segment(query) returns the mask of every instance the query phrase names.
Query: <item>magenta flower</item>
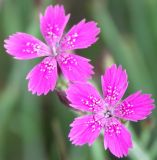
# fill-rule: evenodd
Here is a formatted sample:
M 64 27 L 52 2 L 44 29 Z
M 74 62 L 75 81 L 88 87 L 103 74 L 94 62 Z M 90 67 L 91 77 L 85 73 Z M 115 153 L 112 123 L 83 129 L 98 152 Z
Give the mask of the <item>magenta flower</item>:
M 121 66 L 117 67 L 114 65 L 107 69 L 105 73 L 100 80 L 102 81 L 103 99 L 99 94 L 95 88 L 91 85 L 86 83 L 81 83 L 71 84 L 67 91 L 66 90 L 68 100 L 71 102 L 71 107 L 83 111 L 92 113 L 89 115 L 83 116 L 75 119 L 71 125 L 72 129 L 70 130 L 69 137 L 73 144 L 78 145 L 83 145 L 87 143 L 90 145 L 92 145 L 96 138 L 99 136 L 101 129 L 104 129 L 104 145 L 105 149 L 109 148 L 110 152 L 116 156 L 120 158 L 120 157 L 127 156 L 129 148 L 133 147 L 132 146 L 132 142 L 131 135 L 125 126 L 121 123 L 121 119 L 133 121 L 143 120 L 149 115 L 154 107 L 154 100 L 152 99 L 150 94 L 143 94 L 139 91 L 131 95 L 122 101 L 121 99 L 127 88 L 128 84 L 127 78 L 127 74 L 125 70 L 123 70 Z
M 29 59 L 46 56 L 41 63 L 37 65 L 28 73 L 27 78 L 29 81 L 28 88 L 33 94 L 38 93 L 36 95 L 47 94 L 50 90 L 53 91 L 56 85 L 57 80 L 58 76 L 57 67 L 58 62 L 59 67 L 67 80 L 72 81 L 84 81 L 90 78 L 93 73 L 93 66 L 89 64 L 90 60 L 74 54 L 67 53 L 68 50 L 80 49 L 88 47 L 97 41 L 97 35 L 99 34 L 100 30 L 93 21 L 89 22 L 85 22 L 85 20 L 80 21 L 80 22 L 72 27 L 67 34 L 63 33 L 70 16 L 70 14 L 66 15 L 63 6 L 55 5 L 57 6 L 48 6 L 45 12 L 44 16 L 40 15 L 40 26 L 41 32 L 44 38 L 47 43 L 47 45 L 41 41 L 31 35 L 24 33 L 17 33 L 9 37 L 9 39 L 5 40 L 5 45 L 6 51 L 17 59 L 24 60 Z

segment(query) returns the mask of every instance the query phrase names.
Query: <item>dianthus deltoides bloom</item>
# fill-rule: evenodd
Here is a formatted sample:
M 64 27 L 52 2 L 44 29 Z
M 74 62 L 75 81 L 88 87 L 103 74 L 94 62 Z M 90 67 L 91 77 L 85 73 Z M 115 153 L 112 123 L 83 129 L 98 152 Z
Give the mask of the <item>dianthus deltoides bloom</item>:
M 47 94 L 50 90 L 53 91 L 56 85 L 57 78 L 58 78 L 57 66 L 57 62 L 65 78 L 71 81 L 85 81 L 90 78 L 93 73 L 93 66 L 89 64 L 90 60 L 74 54 L 67 53 L 68 50 L 80 49 L 88 47 L 97 41 L 97 35 L 99 34 L 100 30 L 95 22 L 91 21 L 86 23 L 85 20 L 80 21 L 80 22 L 72 27 L 67 34 L 64 34 L 64 30 L 67 23 L 70 17 L 70 14 L 66 15 L 63 6 L 55 5 L 57 6 L 48 6 L 46 10 L 44 16 L 40 15 L 40 29 L 43 36 L 47 44 L 44 43 L 38 39 L 31 35 L 24 33 L 19 32 L 10 36 L 5 42 L 5 46 L 6 50 L 10 55 L 14 56 L 14 58 L 22 60 L 31 59 L 45 56 L 42 62 L 37 65 L 31 70 L 27 76 L 27 79 L 29 79 L 28 89 L 34 94 L 40 95 L 43 94 Z
M 87 112 L 91 112 L 91 114 L 77 118 L 73 122 L 70 126 L 72 127 L 69 134 L 69 137 L 73 144 L 78 145 L 82 145 L 86 144 L 92 145 L 95 140 L 99 135 L 102 129 L 104 129 L 104 145 L 105 149 L 109 148 L 110 152 L 116 156 L 120 158 L 120 157 L 127 156 L 129 148 L 132 148 L 132 142 L 131 135 L 125 126 L 121 123 L 121 119 L 133 121 L 143 120 L 149 115 L 154 107 L 154 100 L 152 99 L 150 94 L 144 94 L 139 91 L 129 96 L 125 99 L 121 101 L 121 99 L 126 90 L 128 85 L 127 74 L 125 70 L 123 70 L 121 66 L 117 67 L 116 65 L 112 65 L 111 67 L 107 69 L 105 73 L 101 78 L 103 94 L 103 99 L 99 94 L 97 90 L 89 83 L 79 83 L 71 84 L 66 92 L 68 100 L 70 101 L 72 107 L 79 110 Z

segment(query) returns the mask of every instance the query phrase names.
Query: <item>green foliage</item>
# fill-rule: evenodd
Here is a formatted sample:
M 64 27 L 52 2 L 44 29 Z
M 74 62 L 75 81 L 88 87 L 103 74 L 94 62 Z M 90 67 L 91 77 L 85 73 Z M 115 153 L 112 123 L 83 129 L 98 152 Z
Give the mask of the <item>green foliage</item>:
M 84 160 L 106 160 L 115 159 L 109 152 L 104 150 L 102 137 L 96 141 L 92 147 L 85 146 L 81 147 L 76 147 L 71 144 L 68 139 L 69 125 L 75 116 L 72 111 L 61 103 L 55 93 L 50 93 L 49 95 L 40 97 L 33 95 L 27 91 L 27 82 L 24 77 L 37 61 L 36 60 L 28 61 L 19 61 L 15 60 L 6 54 L 3 47 L 3 40 L 10 34 L 20 31 L 35 35 L 36 37 L 41 38 L 38 15 L 39 10 L 44 11 L 46 5 L 61 2 L 65 5 L 67 11 L 71 12 L 72 21 L 70 21 L 69 27 L 80 20 L 84 18 L 97 21 L 101 29 L 100 39 L 95 45 L 88 49 L 76 52 L 92 59 L 92 62 L 95 66 L 96 75 L 94 79 L 97 86 L 100 81 L 96 76 L 100 76 L 106 68 L 103 68 L 113 62 L 123 65 L 127 70 L 129 77 L 130 84 L 128 93 L 132 93 L 138 90 L 142 90 L 146 92 L 152 93 L 155 99 L 157 92 L 157 62 L 156 64 L 157 56 L 157 0 L 92 0 L 80 1 L 66 0 L 62 1 L 42 0 L 0 0 L 0 50 L 1 54 L 0 65 L 0 151 L 0 160 Z M 156 150 L 157 146 L 157 132 L 156 127 L 157 115 L 157 111 L 154 110 L 152 116 L 148 119 L 137 124 L 131 122 L 129 125 L 134 142 L 134 148 L 129 152 L 129 156 L 123 159 L 138 160 L 157 160 L 157 154 Z M 99 61 L 101 58 L 101 64 Z

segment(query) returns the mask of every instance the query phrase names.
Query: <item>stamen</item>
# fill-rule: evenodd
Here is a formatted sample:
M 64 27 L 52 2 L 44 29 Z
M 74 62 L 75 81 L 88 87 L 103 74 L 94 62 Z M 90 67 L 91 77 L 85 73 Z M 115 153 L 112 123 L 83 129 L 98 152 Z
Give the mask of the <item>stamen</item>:
M 106 118 L 108 118 L 112 117 L 112 115 L 111 111 L 107 110 L 104 114 L 105 119 Z

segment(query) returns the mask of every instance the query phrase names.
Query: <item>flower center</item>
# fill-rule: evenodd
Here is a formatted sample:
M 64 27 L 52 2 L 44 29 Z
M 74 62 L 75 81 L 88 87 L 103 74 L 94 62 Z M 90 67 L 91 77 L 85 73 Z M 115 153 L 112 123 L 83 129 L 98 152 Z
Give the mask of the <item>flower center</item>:
M 55 45 L 50 46 L 52 56 L 54 56 L 54 57 L 58 55 L 61 51 L 60 49 L 60 45 L 59 42 L 56 42 Z
M 56 54 L 58 54 L 55 46 L 53 46 L 52 49 L 53 55 L 56 56 L 58 55 Z
M 106 118 L 108 118 L 112 117 L 112 115 L 111 111 L 107 110 L 104 114 L 105 119 Z

